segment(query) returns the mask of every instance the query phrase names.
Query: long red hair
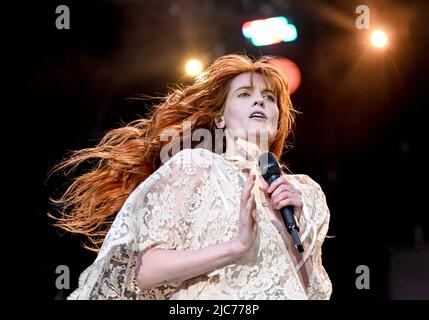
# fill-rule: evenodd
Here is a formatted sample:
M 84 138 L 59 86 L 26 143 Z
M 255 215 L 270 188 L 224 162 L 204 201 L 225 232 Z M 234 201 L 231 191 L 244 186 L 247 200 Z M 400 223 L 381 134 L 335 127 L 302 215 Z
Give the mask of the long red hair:
M 269 141 L 270 150 L 279 160 L 285 147 L 286 140 L 295 122 L 295 116 L 298 111 L 294 109 L 290 100 L 287 80 L 283 74 L 271 64 L 267 58 L 254 61 L 244 55 L 231 54 L 220 57 L 201 74 L 192 85 L 177 88 L 161 99 L 160 103 L 152 108 L 147 118 L 135 120 L 125 126 L 108 131 L 95 147 L 75 151 L 67 158 L 55 166 L 51 172 L 60 171 L 67 175 L 81 164 L 89 160 L 93 165 L 91 170 L 76 177 L 64 193 L 59 199 L 51 199 L 55 205 L 59 205 L 59 217 L 48 214 L 56 220 L 55 225 L 73 233 L 84 234 L 91 241 L 83 246 L 89 250 L 98 251 L 110 226 L 118 212 L 132 191 L 161 165 L 160 154 L 161 148 L 169 142 L 160 140 L 161 133 L 167 129 L 173 129 L 180 134 L 179 139 L 184 139 L 183 122 L 189 120 L 192 130 L 203 128 L 210 130 L 214 137 L 216 127 L 215 120 L 222 114 L 228 91 L 230 81 L 239 74 L 248 72 L 261 74 L 271 89 L 276 93 L 279 109 L 279 124 L 276 136 Z

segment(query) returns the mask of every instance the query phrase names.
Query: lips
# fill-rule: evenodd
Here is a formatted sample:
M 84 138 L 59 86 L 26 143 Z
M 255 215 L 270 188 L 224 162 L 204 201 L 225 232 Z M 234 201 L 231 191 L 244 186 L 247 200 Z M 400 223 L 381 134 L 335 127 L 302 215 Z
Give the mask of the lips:
M 268 119 L 267 118 L 266 114 L 262 111 L 254 111 L 250 114 L 249 118 Z

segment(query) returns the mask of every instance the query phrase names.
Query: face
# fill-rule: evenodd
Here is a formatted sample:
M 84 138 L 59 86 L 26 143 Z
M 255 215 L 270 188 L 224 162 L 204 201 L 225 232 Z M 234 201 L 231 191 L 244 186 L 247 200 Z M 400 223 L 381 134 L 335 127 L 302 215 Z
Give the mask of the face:
M 229 89 L 225 105 L 223 117 L 225 122 L 218 127 L 226 128 L 238 133 L 239 138 L 248 139 L 245 135 L 253 134 L 257 136 L 264 130 L 269 139 L 276 135 L 279 116 L 279 110 L 277 104 L 277 98 L 274 92 L 270 90 L 267 86 L 262 75 L 258 73 L 253 73 L 253 87 L 251 87 L 251 73 L 244 73 L 235 77 L 230 83 Z

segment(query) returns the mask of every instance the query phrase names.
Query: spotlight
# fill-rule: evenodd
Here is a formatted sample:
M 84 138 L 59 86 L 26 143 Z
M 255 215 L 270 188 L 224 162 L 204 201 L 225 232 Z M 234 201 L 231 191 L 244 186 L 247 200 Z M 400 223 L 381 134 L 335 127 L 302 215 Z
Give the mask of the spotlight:
M 202 70 L 202 64 L 199 60 L 195 59 L 192 59 L 188 61 L 185 66 L 186 73 L 191 76 L 196 76 L 200 74 Z
M 386 45 L 388 40 L 387 36 L 385 32 L 381 30 L 376 30 L 372 32 L 370 37 L 370 41 L 373 46 L 377 48 L 384 48 Z

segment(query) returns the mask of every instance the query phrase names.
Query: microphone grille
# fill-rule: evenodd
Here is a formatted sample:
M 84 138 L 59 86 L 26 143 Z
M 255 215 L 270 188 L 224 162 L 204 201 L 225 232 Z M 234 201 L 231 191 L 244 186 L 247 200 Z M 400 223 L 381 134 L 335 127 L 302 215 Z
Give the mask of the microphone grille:
M 274 175 L 276 176 L 280 176 L 281 174 L 280 166 L 279 165 L 276 157 L 273 153 L 269 152 L 260 155 L 259 160 L 259 167 L 260 165 L 261 174 L 266 181 L 272 176 Z

